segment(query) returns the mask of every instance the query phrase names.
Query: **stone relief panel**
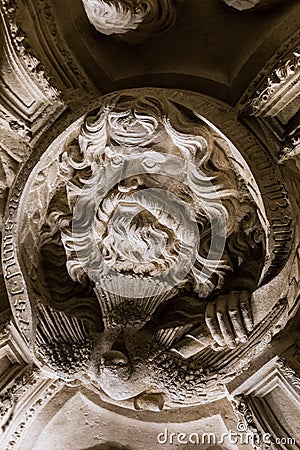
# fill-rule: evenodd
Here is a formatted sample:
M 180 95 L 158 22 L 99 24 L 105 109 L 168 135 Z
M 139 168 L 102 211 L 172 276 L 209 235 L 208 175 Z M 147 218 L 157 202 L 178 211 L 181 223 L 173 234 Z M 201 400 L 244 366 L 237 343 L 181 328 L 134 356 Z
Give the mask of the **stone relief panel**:
M 82 0 L 85 11 L 90 22 L 98 31 L 106 35 L 115 35 L 131 44 L 137 44 L 152 36 L 158 35 L 163 33 L 172 27 L 177 17 L 177 11 L 179 6 L 183 0 L 148 0 L 144 1 L 138 0 Z
M 196 107 L 179 100 L 180 94 L 146 90 L 137 93 L 125 92 L 103 97 L 99 107 L 73 123 L 66 133 L 52 144 L 32 170 L 36 162 L 27 163 L 17 182 L 5 224 L 4 247 L 10 262 L 4 266 L 7 285 L 16 321 L 31 348 L 34 360 L 44 371 L 69 383 L 78 379 L 93 386 L 116 402 L 132 400 L 132 408 L 158 410 L 168 407 L 209 402 L 225 395 L 224 385 L 270 342 L 273 336 L 285 323 L 294 300 L 277 293 L 270 304 L 264 297 L 265 289 L 282 270 L 289 258 L 292 235 L 290 228 L 292 217 L 286 190 L 269 180 L 266 192 L 262 193 L 244 158 L 222 134 L 201 117 Z M 263 171 L 270 168 L 263 153 L 257 158 Z M 19 252 L 14 251 L 16 238 Z M 274 212 L 285 218 L 274 218 Z

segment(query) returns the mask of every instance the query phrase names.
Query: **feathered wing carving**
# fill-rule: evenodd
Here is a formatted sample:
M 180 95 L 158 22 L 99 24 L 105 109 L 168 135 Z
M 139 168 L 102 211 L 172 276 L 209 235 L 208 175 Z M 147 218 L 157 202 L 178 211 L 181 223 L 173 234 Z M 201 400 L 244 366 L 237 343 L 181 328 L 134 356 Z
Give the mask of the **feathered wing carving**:
M 37 307 L 37 320 L 34 350 L 37 357 L 45 362 L 49 368 L 65 379 L 73 379 L 78 373 L 87 369 L 89 363 L 91 351 L 91 340 L 89 336 L 90 333 L 88 323 L 82 319 L 68 315 L 61 311 L 54 310 L 50 307 L 40 303 Z

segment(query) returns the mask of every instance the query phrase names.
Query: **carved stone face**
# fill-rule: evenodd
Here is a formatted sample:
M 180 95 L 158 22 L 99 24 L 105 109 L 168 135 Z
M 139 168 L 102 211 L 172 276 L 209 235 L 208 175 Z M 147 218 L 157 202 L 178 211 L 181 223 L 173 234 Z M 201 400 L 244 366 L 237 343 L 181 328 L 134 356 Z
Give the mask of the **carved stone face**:
M 171 268 L 179 254 L 183 252 L 182 244 L 185 244 L 185 252 L 190 247 L 190 254 L 194 245 L 193 229 L 182 231 L 182 213 L 174 208 L 170 209 L 170 192 L 176 198 L 187 204 L 193 209 L 195 208 L 192 191 L 184 182 L 183 172 L 185 168 L 185 161 L 179 157 L 179 149 L 169 140 L 168 136 L 164 136 L 164 146 L 152 144 L 150 148 L 128 148 L 120 146 L 106 147 L 104 154 L 104 163 L 107 168 L 107 178 L 115 177 L 117 171 L 121 179 L 107 194 L 99 205 L 94 225 L 95 233 L 99 240 L 99 248 L 106 262 L 118 272 L 131 275 L 156 276 Z M 181 206 L 178 201 L 177 206 Z
M 74 251 L 68 261 L 69 273 L 79 263 L 94 281 L 99 282 L 102 273 L 106 275 L 112 270 L 120 274 L 137 277 L 158 277 L 177 267 L 178 274 L 170 276 L 167 282 L 174 286 L 189 274 L 196 291 L 205 297 L 224 282 L 222 272 L 217 270 L 217 265 L 222 258 L 225 240 L 235 227 L 238 195 L 235 176 L 228 167 L 228 162 L 218 149 L 209 148 L 205 133 L 195 133 L 197 118 L 185 117 L 185 113 L 168 104 L 160 106 L 166 109 L 165 113 L 157 108 L 155 101 L 145 99 L 143 104 L 135 109 L 125 100 L 124 105 L 111 109 L 107 106 L 96 117 L 90 116 L 79 139 L 80 146 L 86 165 L 90 165 L 93 176 L 79 194 L 73 215 L 76 223 L 88 223 L 89 227 L 72 233 L 86 237 L 81 239 L 83 259 L 78 253 L 81 243 L 75 245 L 78 258 L 74 262 Z M 67 249 L 73 245 L 67 235 L 62 239 Z M 178 131 L 167 114 L 174 115 L 174 121 L 178 123 Z M 209 276 L 214 272 L 216 277 L 213 283 Z M 191 134 L 181 132 L 181 128 L 185 131 L 194 130 Z M 149 112 L 144 110 L 149 101 Z M 199 247 L 199 236 L 202 240 Z M 211 244 L 214 236 L 216 241 Z M 87 219 L 86 214 L 92 216 Z
M 192 355 L 216 343 L 205 323 L 206 306 L 215 307 L 210 295 L 226 287 L 228 276 L 244 262 L 245 252 L 255 247 L 254 237 L 259 221 L 246 189 L 233 169 L 226 151 L 226 142 L 218 136 L 193 112 L 162 97 L 146 97 L 117 95 L 106 98 L 101 108 L 86 117 L 77 140 L 72 142 L 61 157 L 61 170 L 66 182 L 57 201 L 65 204 L 60 206 L 61 216 L 54 210 L 69 277 L 82 286 L 88 280 L 93 289 L 91 303 L 98 302 L 100 320 L 91 331 L 82 323 L 81 339 L 87 335 L 91 343 L 83 365 L 103 391 L 115 400 L 125 400 L 143 393 L 150 387 L 166 393 L 177 402 L 201 394 L 210 376 L 192 362 L 185 363 L 180 355 Z M 220 308 L 224 311 L 237 303 L 236 298 L 224 298 Z M 185 335 L 190 330 L 197 333 L 196 338 L 191 338 L 196 347 L 191 349 Z M 53 322 L 70 320 L 54 314 Z M 175 382 L 179 394 L 171 392 Z M 242 298 L 245 304 L 249 299 L 247 295 Z

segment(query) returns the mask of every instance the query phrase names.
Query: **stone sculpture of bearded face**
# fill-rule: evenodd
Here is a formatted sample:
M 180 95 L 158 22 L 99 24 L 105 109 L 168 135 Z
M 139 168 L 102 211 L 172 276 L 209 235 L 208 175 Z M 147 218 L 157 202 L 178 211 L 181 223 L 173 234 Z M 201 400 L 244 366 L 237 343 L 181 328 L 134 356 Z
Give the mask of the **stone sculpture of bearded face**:
M 89 223 L 87 227 L 76 230 L 73 225 L 73 237 L 78 233 L 84 236 L 83 249 L 89 247 L 89 258 L 81 257 L 77 242 L 77 255 L 68 258 L 68 266 L 71 276 L 76 279 L 82 275 L 82 268 L 86 266 L 85 272 L 96 281 L 97 276 L 110 270 L 130 276 L 158 277 L 176 265 L 180 254 L 181 260 L 176 271 L 182 274 L 184 268 L 199 296 L 205 298 L 215 289 L 221 287 L 224 281 L 224 267 L 231 263 L 223 260 L 224 241 L 237 226 L 237 208 L 239 196 L 236 186 L 236 177 L 218 148 L 212 149 L 204 135 L 208 135 L 206 127 L 202 124 L 202 135 L 194 135 L 200 121 L 197 117 L 185 117 L 186 111 L 180 111 L 176 105 L 166 102 L 158 107 L 152 99 L 136 100 L 136 110 L 130 110 L 131 106 L 126 100 L 110 111 L 108 106 L 100 112 L 99 117 L 88 119 L 80 140 L 86 166 L 90 166 L 93 174 L 86 186 L 82 188 L 73 212 L 73 223 Z M 167 114 L 173 114 L 182 130 L 174 129 Z M 182 281 L 185 277 L 170 273 L 166 278 L 174 276 L 177 282 Z M 68 234 L 64 239 L 66 250 L 70 247 Z M 164 116 L 161 107 L 167 110 Z M 210 278 L 213 272 L 215 281 Z M 148 108 L 147 114 L 142 110 Z
M 154 384 L 162 390 L 166 380 L 161 380 L 155 384 L 161 349 L 173 350 L 173 358 L 188 358 L 209 345 L 216 345 L 220 348 L 231 347 L 245 341 L 252 326 L 250 300 L 257 278 L 258 268 L 254 276 L 238 277 L 239 288 L 231 285 L 231 273 L 243 271 L 244 263 L 256 246 L 260 228 L 253 202 L 231 165 L 224 149 L 225 141 L 220 144 L 207 125 L 191 111 L 164 98 L 117 95 L 106 98 L 101 109 L 87 117 L 78 140 L 79 148 L 70 148 L 63 156 L 61 166 L 68 178 L 67 197 L 73 220 L 69 226 L 61 228 L 61 236 L 66 254 L 68 271 L 71 278 L 82 283 L 87 279 L 92 280 L 95 292 L 101 308 L 104 330 L 95 335 L 90 368 L 103 390 L 116 400 L 135 396 Z M 187 329 L 194 345 L 186 344 Z M 189 371 L 197 373 L 197 367 L 192 366 Z M 202 375 L 198 381 L 203 389 Z

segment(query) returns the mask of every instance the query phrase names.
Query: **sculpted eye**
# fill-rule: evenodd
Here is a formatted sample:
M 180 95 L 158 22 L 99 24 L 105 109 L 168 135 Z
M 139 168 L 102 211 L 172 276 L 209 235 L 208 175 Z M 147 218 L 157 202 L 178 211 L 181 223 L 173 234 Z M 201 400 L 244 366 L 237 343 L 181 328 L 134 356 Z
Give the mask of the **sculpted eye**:
M 118 155 L 114 155 L 111 159 L 112 164 L 116 166 L 117 166 L 123 163 L 123 161 L 124 161 L 122 156 Z
M 155 167 L 157 163 L 154 159 L 153 159 L 148 158 L 143 160 L 143 164 L 146 168 L 151 169 Z

